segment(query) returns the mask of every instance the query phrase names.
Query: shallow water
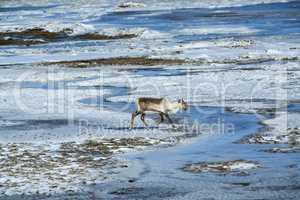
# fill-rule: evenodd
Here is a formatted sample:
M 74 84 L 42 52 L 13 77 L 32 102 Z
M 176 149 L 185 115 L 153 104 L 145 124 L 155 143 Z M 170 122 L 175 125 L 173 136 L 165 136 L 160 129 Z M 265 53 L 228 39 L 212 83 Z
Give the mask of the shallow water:
M 205 135 L 171 148 L 155 150 L 140 153 L 125 155 L 124 157 L 134 162 L 133 168 L 137 168 L 137 170 L 130 169 L 123 174 L 131 180 L 135 180 L 134 183 L 121 182 L 97 187 L 105 188 L 104 192 L 95 192 L 96 195 L 104 195 L 108 199 L 115 199 L 117 195 L 107 195 L 107 191 L 116 191 L 123 188 L 142 188 L 139 190 L 119 195 L 117 197 L 121 199 L 135 198 L 158 199 L 166 195 L 172 197 L 172 199 L 235 199 L 274 199 L 289 198 L 294 199 L 299 196 L 300 178 L 299 164 L 300 160 L 298 154 L 271 154 L 260 151 L 265 146 L 261 145 L 245 145 L 232 143 L 240 138 L 255 132 L 260 128 L 256 117 L 252 115 L 226 113 L 224 118 L 225 123 L 233 123 L 237 128 L 234 133 L 228 133 L 213 135 Z M 262 165 L 261 169 L 251 170 L 245 175 L 219 174 L 207 173 L 191 174 L 188 172 L 183 172 L 181 168 L 188 163 L 196 163 L 202 161 L 221 161 L 234 160 L 237 159 L 243 159 L 257 161 Z M 214 123 L 214 120 L 199 120 L 202 122 Z M 221 117 L 217 114 L 212 116 Z M 290 169 L 289 166 L 295 166 Z

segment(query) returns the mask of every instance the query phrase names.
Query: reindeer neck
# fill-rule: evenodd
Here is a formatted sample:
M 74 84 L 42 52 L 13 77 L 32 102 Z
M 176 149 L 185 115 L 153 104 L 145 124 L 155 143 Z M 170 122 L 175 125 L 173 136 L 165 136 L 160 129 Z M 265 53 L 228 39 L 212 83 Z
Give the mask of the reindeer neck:
M 170 112 L 177 112 L 180 108 L 180 106 L 178 102 L 170 102 L 168 108 L 169 111 L 170 109 Z

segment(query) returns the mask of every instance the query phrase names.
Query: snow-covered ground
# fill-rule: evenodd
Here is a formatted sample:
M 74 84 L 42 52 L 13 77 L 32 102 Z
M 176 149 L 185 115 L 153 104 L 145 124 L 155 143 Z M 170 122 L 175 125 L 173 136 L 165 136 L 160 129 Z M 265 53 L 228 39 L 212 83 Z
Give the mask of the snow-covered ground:
M 170 181 L 173 173 L 179 185 L 194 177 L 178 172 L 185 166 L 192 166 L 200 172 L 203 166 L 209 171 L 225 167 L 229 171 L 246 171 L 251 183 L 261 179 L 274 178 L 277 184 L 276 169 L 284 176 L 289 173 L 285 165 L 271 165 L 283 155 L 269 157 L 270 153 L 292 153 L 286 155 L 288 165 L 297 170 L 299 149 L 300 81 L 300 1 L 260 0 L 248 1 L 238 0 L 230 1 L 226 0 L 180 1 L 151 0 L 121 1 L 50 1 L 0 1 L 0 41 L 0 166 L 0 199 L 13 195 L 43 193 L 64 196 L 66 191 L 79 193 L 90 187 L 107 187 L 115 181 L 126 180 L 132 174 L 139 174 L 135 179 L 129 178 L 131 184 L 140 178 L 143 184 L 149 180 L 157 184 L 160 176 L 169 175 L 164 181 Z M 136 128 L 129 129 L 131 114 L 135 109 L 135 100 L 141 96 L 164 97 L 174 101 L 183 98 L 188 102 L 189 110 L 170 115 L 175 122 L 175 128 L 166 122 L 158 125 L 159 117 L 154 114 L 145 115 L 150 127 L 146 130 L 138 117 L 135 122 Z M 154 153 L 142 153 L 132 157 L 130 153 L 123 157 L 119 155 L 129 149 L 151 149 Z M 186 147 L 174 147 L 170 150 L 159 150 L 162 157 L 157 157 L 155 148 L 177 144 L 179 140 Z M 200 136 L 208 142 L 193 143 L 187 139 Z M 248 198 L 252 191 L 247 189 L 247 196 L 229 196 L 228 199 Z M 221 196 L 224 192 L 221 185 L 215 185 Z M 31 170 L 31 164 L 37 164 L 36 170 Z M 257 177 L 247 171 L 257 171 Z M 194 184 L 190 187 L 200 191 Z M 192 199 L 193 193 L 189 193 L 188 198 Z M 123 190 L 113 193 L 119 195 Z M 299 177 L 296 171 L 294 177 Z

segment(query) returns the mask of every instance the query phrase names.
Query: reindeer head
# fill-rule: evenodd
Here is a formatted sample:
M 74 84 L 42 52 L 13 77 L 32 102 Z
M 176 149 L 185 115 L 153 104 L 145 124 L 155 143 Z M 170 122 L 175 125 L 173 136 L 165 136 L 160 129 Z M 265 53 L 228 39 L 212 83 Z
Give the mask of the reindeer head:
M 187 104 L 183 99 L 183 98 L 179 100 L 178 101 L 179 106 L 180 104 L 181 109 L 186 110 L 187 110 L 188 105 Z

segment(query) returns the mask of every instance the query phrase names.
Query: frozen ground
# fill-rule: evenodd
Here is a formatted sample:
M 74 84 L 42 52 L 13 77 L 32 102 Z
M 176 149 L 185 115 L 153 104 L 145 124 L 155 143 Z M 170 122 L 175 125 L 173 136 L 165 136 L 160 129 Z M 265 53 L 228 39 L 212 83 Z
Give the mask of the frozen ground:
M 0 199 L 100 199 L 282 199 L 298 199 L 300 184 L 299 161 L 300 143 L 299 123 L 300 107 L 300 34 L 300 1 L 244 1 L 238 0 L 192 1 L 188 2 L 176 1 L 76 1 L 0 1 Z M 159 117 L 153 114 L 147 115 L 146 119 L 150 126 L 147 130 L 137 118 L 135 129 L 128 129 L 131 115 L 135 108 L 135 99 L 141 96 L 165 97 L 171 100 L 183 98 L 189 103 L 189 111 L 172 114 L 176 127 L 172 128 L 168 123 L 157 125 Z

